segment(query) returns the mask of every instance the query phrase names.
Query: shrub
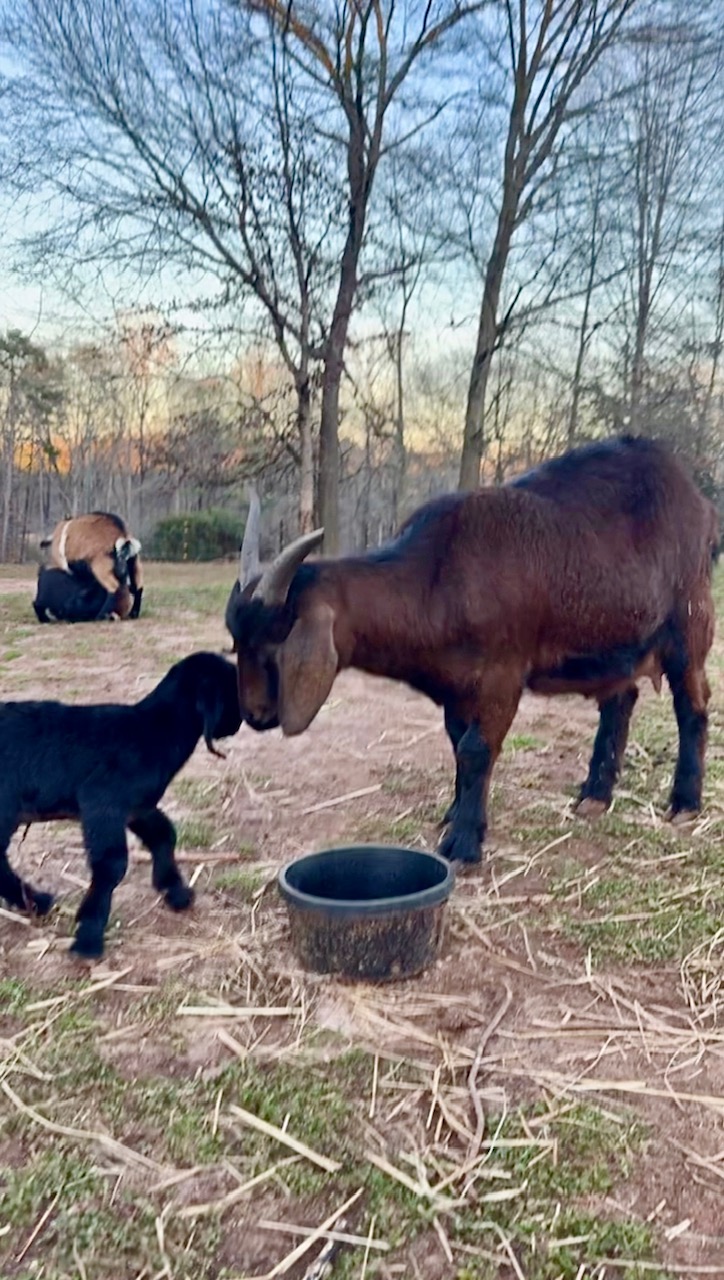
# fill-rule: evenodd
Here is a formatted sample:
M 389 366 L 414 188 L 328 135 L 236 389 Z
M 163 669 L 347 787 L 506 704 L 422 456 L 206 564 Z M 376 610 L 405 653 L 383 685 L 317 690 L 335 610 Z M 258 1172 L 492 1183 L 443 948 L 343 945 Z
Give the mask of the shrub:
M 158 522 L 144 550 L 149 558 L 178 562 L 195 561 L 205 561 L 232 556 L 237 553 L 243 535 L 244 517 L 222 510 L 207 511 L 167 517 Z

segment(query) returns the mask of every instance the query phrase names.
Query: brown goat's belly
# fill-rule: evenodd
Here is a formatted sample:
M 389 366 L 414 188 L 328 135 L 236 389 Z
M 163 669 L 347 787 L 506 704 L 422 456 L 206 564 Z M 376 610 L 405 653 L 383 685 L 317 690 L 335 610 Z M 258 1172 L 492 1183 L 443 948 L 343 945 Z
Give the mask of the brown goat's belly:
M 592 661 L 587 672 L 584 659 L 574 659 L 554 669 L 535 669 L 531 671 L 526 682 L 526 687 L 533 693 L 545 696 L 572 694 L 603 700 L 621 693 L 641 679 L 650 679 L 656 691 L 660 691 L 663 672 L 658 652 L 649 652 L 637 661 L 622 664 L 618 671 L 615 663 L 608 667 L 603 656 L 597 668 Z

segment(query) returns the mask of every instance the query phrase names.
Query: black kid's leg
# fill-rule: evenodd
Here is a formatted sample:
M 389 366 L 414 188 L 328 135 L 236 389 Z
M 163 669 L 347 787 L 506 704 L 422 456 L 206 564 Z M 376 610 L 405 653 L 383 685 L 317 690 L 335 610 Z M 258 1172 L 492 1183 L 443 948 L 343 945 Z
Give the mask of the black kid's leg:
M 186 885 L 180 872 L 174 856 L 176 840 L 175 827 L 161 810 L 156 808 L 133 818 L 128 824 L 129 828 L 142 842 L 152 855 L 152 882 L 155 889 L 164 896 L 166 903 L 174 910 L 184 910 L 192 905 L 194 898 L 193 890 Z
M 91 884 L 77 912 L 77 931 L 71 951 L 82 957 L 97 958 L 103 954 L 104 934 L 110 912 L 113 891 L 126 875 L 128 856 L 124 821 L 122 816 L 105 812 L 100 808 L 90 812 L 82 810 L 83 829 L 88 861 L 91 872 Z
M 30 884 L 19 877 L 11 867 L 7 857 L 7 848 L 11 837 L 16 828 L 16 819 L 14 815 L 0 821 L 0 897 L 16 908 L 40 916 L 46 915 L 51 909 L 54 899 L 52 894 L 37 890 Z

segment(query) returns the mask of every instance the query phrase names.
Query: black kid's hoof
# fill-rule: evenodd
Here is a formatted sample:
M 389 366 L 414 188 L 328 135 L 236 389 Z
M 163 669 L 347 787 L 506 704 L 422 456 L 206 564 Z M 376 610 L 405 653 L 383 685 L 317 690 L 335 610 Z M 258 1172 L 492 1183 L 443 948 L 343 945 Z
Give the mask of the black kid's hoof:
M 102 935 L 100 937 L 95 933 L 85 933 L 81 928 L 78 932 L 70 948 L 70 953 L 82 959 L 98 959 L 103 955 L 104 947 Z
M 33 890 L 31 895 L 30 904 L 30 909 L 32 913 L 40 917 L 46 916 L 50 911 L 54 903 L 55 899 L 53 894 L 37 890 Z
M 182 883 L 181 883 L 167 890 L 164 895 L 167 904 L 173 911 L 183 911 L 189 909 L 193 904 L 195 896 L 193 889 Z

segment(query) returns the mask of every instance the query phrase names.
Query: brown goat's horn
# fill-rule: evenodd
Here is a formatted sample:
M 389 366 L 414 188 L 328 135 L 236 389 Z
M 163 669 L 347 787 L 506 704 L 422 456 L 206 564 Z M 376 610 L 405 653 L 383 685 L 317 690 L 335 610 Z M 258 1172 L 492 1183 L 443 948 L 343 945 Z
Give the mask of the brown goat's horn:
M 260 560 L 259 556 L 260 540 L 260 502 L 257 490 L 252 488 L 250 494 L 249 509 L 241 547 L 238 574 L 239 584 L 242 589 L 260 572 Z
M 290 583 L 297 568 L 311 551 L 321 543 L 325 530 L 321 528 L 298 538 L 283 549 L 271 564 L 265 569 L 252 597 L 270 605 L 285 603 Z

